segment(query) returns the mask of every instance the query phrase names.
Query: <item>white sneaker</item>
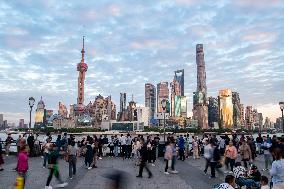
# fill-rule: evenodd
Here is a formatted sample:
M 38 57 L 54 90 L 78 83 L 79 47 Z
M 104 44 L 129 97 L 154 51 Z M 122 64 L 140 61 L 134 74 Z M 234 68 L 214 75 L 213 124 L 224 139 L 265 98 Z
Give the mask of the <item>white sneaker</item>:
M 234 172 L 230 171 L 227 173 L 231 174 Z
M 93 167 L 88 167 L 88 170 L 91 170 L 92 168 Z
M 52 186 L 45 186 L 45 189 L 52 189 Z
M 57 187 L 59 188 L 63 188 L 69 184 L 65 182 L 61 184 L 58 184 Z
M 154 166 L 156 165 L 152 163 L 153 168 Z
M 175 170 L 170 173 L 176 174 L 179 172 Z
M 100 160 L 102 160 L 102 157 L 99 157 Z
M 164 174 L 169 175 L 171 173 L 168 172 L 164 172 Z

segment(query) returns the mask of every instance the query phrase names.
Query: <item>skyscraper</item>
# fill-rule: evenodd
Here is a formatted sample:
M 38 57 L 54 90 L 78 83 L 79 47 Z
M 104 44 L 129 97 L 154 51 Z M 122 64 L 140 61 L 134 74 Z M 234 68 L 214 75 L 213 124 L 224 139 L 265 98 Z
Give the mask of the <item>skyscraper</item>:
M 240 104 L 240 114 L 241 118 L 240 116 L 241 123 L 241 127 L 245 127 L 245 112 L 244 105 L 242 104 Z
M 45 121 L 44 119 L 45 115 L 44 116 L 45 112 L 45 105 L 41 96 L 41 100 L 38 102 L 36 110 L 35 119 L 35 127 L 42 127 L 44 125 Z
M 25 126 L 24 119 L 20 119 L 19 122 L 19 128 L 25 128 Z
M 245 125 L 246 129 L 250 130 L 252 129 L 253 119 L 253 111 L 252 106 L 248 106 L 246 107 L 245 116 Z
M 4 121 L 3 114 L 0 114 L 0 127 L 3 127 L 4 123 Z
M 184 69 L 180 70 L 175 71 L 175 73 L 174 80 L 178 82 L 180 86 L 180 95 L 183 96 L 184 96 Z
M 84 89 L 85 75 L 86 71 L 87 73 L 88 66 L 84 61 L 84 56 L 85 52 L 84 47 L 84 35 L 83 38 L 83 47 L 81 51 L 82 56 L 81 61 L 81 62 L 77 64 L 77 71 L 79 72 L 78 83 L 78 92 L 77 105 L 79 106 L 83 106 L 84 102 Z
M 193 118 L 198 121 L 198 123 L 199 127 L 204 129 L 208 128 L 208 113 L 207 94 L 206 80 L 205 63 L 204 58 L 203 45 L 201 44 L 197 44 L 196 47 L 196 54 L 197 74 L 197 89 L 193 97 Z
M 125 121 L 126 119 L 126 93 L 120 93 L 120 108 L 119 117 L 119 121 Z
M 214 127 L 214 123 L 218 123 L 219 121 L 219 109 L 218 98 L 210 97 L 208 99 L 209 104 L 208 105 L 208 121 L 209 127 Z
M 233 110 L 232 95 L 232 91 L 229 89 L 224 89 L 219 91 L 219 100 L 220 116 L 221 128 L 229 128 L 231 129 L 233 125 Z
M 162 104 L 161 103 L 163 99 L 168 100 L 169 100 L 169 95 L 168 82 L 161 82 L 157 84 L 157 112 L 159 113 L 163 112 Z
M 155 114 L 156 108 L 156 89 L 154 85 L 149 83 L 146 83 L 145 86 L 145 107 L 149 107 L 150 111 L 150 119 L 153 119 Z
M 234 128 L 240 128 L 241 126 L 241 105 L 240 100 L 239 93 L 235 92 L 232 92 L 232 96 L 233 110 L 233 124 Z
M 176 74 L 174 78 L 175 79 L 171 82 L 170 87 L 171 85 L 171 116 L 174 117 L 179 117 L 180 115 L 180 111 L 181 105 L 180 107 L 181 91 L 181 85 L 176 79 Z
M 258 113 L 259 129 L 262 130 L 263 128 L 263 117 L 262 113 Z

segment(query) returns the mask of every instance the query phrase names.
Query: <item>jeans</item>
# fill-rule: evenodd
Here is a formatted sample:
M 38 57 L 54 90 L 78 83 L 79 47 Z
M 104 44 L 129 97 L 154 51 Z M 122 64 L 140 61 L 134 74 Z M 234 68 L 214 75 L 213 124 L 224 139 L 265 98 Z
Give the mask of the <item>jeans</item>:
M 71 177 L 76 174 L 76 159 L 77 161 L 76 155 L 70 155 L 69 158 L 69 178 L 73 178 Z
M 268 169 L 269 165 L 270 167 L 272 163 L 272 159 L 270 154 L 264 154 L 265 164 L 265 169 Z
M 210 164 L 210 159 L 205 158 L 205 162 L 206 160 L 205 164 L 206 162 L 204 172 L 207 173 L 208 168 Z
M 114 146 L 114 153 L 115 157 L 118 157 L 118 146 Z
M 49 156 L 49 154 L 48 153 L 44 153 L 44 161 L 43 166 L 46 167 L 46 164 L 48 160 Z
M 159 152 L 159 146 L 157 144 L 156 149 L 156 154 L 155 152 L 156 158 L 158 158 Z
M 171 168 L 174 172 L 175 168 L 176 158 L 178 157 L 174 156 L 172 158 L 172 163 Z
M 235 159 L 232 159 L 228 157 L 226 157 L 225 162 L 227 169 L 228 169 L 230 163 L 230 169 L 232 172 L 235 165 Z
M 253 187 L 257 187 L 260 185 L 254 181 L 255 180 L 244 178 L 237 178 L 236 180 L 236 184 L 237 184 L 242 187 L 242 186 Z

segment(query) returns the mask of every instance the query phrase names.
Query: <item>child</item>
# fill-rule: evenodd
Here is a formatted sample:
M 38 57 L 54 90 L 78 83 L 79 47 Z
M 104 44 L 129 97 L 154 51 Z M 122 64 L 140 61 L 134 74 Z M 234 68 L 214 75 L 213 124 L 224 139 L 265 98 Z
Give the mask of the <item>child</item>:
M 261 176 L 261 182 L 260 180 L 261 184 L 261 189 L 269 189 L 268 180 L 269 179 L 265 176 Z
M 21 146 L 20 147 L 18 156 L 17 169 L 18 175 L 23 177 L 24 181 L 24 185 L 25 185 L 26 179 L 28 168 L 28 153 L 26 149 L 26 147 L 27 146 L 23 145 Z

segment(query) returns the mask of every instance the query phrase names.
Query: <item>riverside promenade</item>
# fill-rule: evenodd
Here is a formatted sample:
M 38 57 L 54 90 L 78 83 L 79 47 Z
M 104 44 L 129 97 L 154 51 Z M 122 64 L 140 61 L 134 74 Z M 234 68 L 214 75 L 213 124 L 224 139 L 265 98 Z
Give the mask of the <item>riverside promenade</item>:
M 211 189 L 215 184 L 222 183 L 226 174 L 217 173 L 217 179 L 209 179 L 209 175 L 204 175 L 203 171 L 204 167 L 204 160 L 203 158 L 196 160 L 190 158 L 185 161 L 177 161 L 176 169 L 180 172 L 177 174 L 164 175 L 164 163 L 162 158 L 157 161 L 154 167 L 150 165 L 149 166 L 153 174 L 152 178 L 148 179 L 146 171 L 144 173 L 142 178 L 136 178 L 138 171 L 138 167 L 134 165 L 134 160 L 125 160 L 118 158 L 106 157 L 98 161 L 98 168 L 90 170 L 86 169 L 83 162 L 84 158 L 78 158 L 77 165 L 77 175 L 70 181 L 68 177 L 68 164 L 63 160 L 59 161 L 60 172 L 63 180 L 68 182 L 70 184 L 65 188 L 72 189 L 108 189 L 107 184 L 110 180 L 104 176 L 116 170 L 123 171 L 127 180 L 125 184 L 125 189 L 174 189 Z M 49 172 L 49 170 L 42 167 L 42 163 L 43 159 L 39 157 L 29 158 L 29 171 L 26 185 L 26 189 L 39 189 L 44 188 Z M 4 171 L 0 172 L 0 189 L 7 189 L 14 188 L 13 186 L 17 173 L 12 170 L 16 167 L 16 156 L 10 156 L 5 158 Z M 259 169 L 263 169 L 264 161 L 262 156 L 258 156 L 255 162 Z M 51 186 L 56 186 L 57 183 L 55 178 L 52 179 Z M 262 174 L 266 175 L 269 173 L 260 171 Z M 208 171 L 210 172 L 210 167 Z

